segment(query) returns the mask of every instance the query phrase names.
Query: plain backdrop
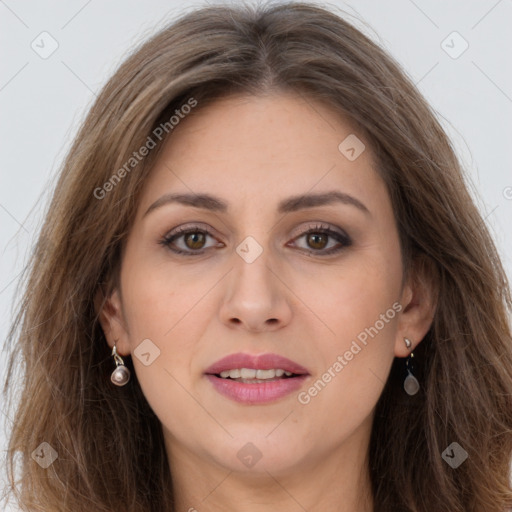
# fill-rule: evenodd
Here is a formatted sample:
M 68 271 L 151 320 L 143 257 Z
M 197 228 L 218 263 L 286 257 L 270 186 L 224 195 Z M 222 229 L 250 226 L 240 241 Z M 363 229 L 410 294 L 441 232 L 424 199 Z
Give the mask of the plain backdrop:
M 14 310 L 16 285 L 42 221 L 42 213 L 60 166 L 80 123 L 102 86 L 133 47 L 184 12 L 206 4 L 202 2 L 112 0 L 32 1 L 0 0 L 0 221 L 1 258 L 0 293 L 0 334 L 3 345 Z M 433 107 L 455 146 L 471 180 L 475 198 L 493 233 L 508 274 L 512 278 L 512 238 L 509 233 L 512 214 L 512 72 L 510 56 L 512 45 L 512 0 L 449 1 L 443 0 L 360 0 L 347 2 L 313 3 L 344 9 L 346 19 L 390 52 L 404 68 Z M 9 423 L 2 403 L 0 441 L 3 457 Z M 0 353 L 0 375 L 3 384 L 5 355 Z

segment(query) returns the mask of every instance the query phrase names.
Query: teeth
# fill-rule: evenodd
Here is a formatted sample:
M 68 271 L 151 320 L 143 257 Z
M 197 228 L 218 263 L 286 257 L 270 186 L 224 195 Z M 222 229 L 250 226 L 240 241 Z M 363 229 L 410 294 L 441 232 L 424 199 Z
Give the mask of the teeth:
M 235 369 L 231 370 L 227 370 L 220 373 L 221 377 L 224 378 L 229 378 L 227 377 L 234 378 L 238 378 L 241 376 L 241 372 L 240 369 Z
M 254 379 L 256 376 L 257 370 L 253 369 L 242 368 L 240 371 L 240 375 L 242 379 Z
M 258 369 L 256 373 L 256 378 L 259 379 L 269 379 L 274 378 L 278 375 L 276 375 L 276 371 L 272 369 L 266 370 L 264 370 Z
M 276 369 L 260 370 L 252 369 L 243 368 L 239 369 L 234 369 L 222 371 L 219 375 L 223 378 L 228 378 L 235 379 L 239 378 L 246 379 L 258 379 L 262 380 L 271 379 L 278 377 L 287 376 L 291 376 L 293 373 L 280 369 Z

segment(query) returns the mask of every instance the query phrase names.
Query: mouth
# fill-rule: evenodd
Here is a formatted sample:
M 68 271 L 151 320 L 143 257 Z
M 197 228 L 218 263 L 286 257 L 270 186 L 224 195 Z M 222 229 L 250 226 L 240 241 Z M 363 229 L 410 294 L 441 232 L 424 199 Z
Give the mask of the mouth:
M 217 374 L 212 374 L 215 376 L 222 379 L 227 379 L 248 384 L 254 384 L 266 382 L 273 382 L 279 380 L 283 380 L 297 377 L 302 374 L 297 374 L 281 369 L 263 369 L 241 368 L 239 369 L 235 369 L 225 370 Z
M 250 404 L 261 404 L 277 400 L 300 388 L 303 384 L 305 379 L 310 376 L 308 370 L 297 363 L 281 356 L 274 354 L 265 354 L 257 356 L 248 354 L 238 353 L 226 357 L 217 362 L 205 371 L 206 378 L 212 383 L 215 390 L 224 396 L 238 402 Z

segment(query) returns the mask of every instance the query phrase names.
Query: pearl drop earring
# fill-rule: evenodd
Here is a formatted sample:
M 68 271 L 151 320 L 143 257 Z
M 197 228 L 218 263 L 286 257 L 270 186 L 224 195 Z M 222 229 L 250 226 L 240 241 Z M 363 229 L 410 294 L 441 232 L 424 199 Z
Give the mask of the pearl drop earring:
M 131 374 L 129 369 L 125 365 L 123 360 L 121 356 L 117 354 L 117 350 L 114 342 L 114 346 L 112 352 L 116 365 L 116 369 L 112 372 L 111 377 L 111 382 L 118 386 L 123 386 L 127 384 L 130 379 Z

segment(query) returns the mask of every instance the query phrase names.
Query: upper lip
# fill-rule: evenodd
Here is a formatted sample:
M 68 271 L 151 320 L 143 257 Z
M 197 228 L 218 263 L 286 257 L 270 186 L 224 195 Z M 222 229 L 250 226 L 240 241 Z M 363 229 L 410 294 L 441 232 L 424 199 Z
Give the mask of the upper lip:
M 308 370 L 297 363 L 277 354 L 269 353 L 254 355 L 243 353 L 233 353 L 219 360 L 205 370 L 205 374 L 219 374 L 223 371 L 228 370 L 245 368 L 258 370 L 275 369 L 281 369 L 296 374 L 309 374 Z

